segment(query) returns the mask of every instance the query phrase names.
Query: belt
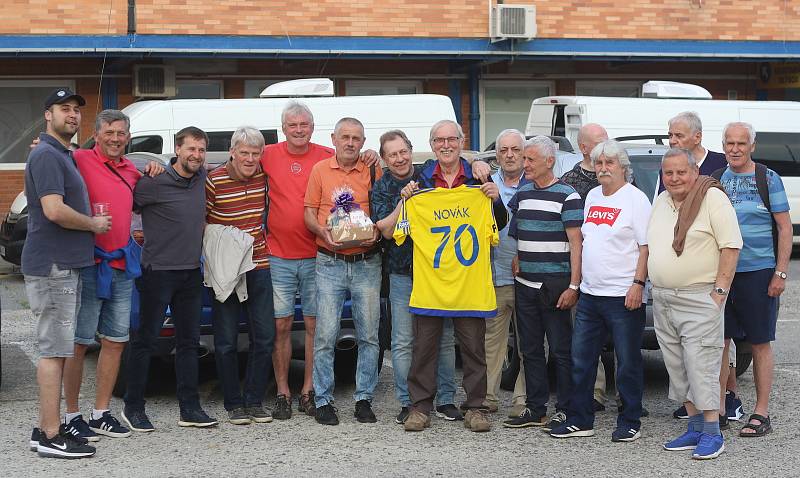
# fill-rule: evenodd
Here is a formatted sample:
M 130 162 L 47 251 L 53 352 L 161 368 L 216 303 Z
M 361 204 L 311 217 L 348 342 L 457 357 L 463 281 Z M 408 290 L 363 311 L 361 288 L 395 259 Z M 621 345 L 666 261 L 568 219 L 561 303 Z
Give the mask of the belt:
M 338 260 L 342 260 L 349 263 L 352 263 L 360 261 L 365 260 L 379 253 L 380 253 L 380 248 L 374 248 L 365 252 L 356 254 L 342 254 L 336 253 L 321 247 L 318 247 L 318 252 Z

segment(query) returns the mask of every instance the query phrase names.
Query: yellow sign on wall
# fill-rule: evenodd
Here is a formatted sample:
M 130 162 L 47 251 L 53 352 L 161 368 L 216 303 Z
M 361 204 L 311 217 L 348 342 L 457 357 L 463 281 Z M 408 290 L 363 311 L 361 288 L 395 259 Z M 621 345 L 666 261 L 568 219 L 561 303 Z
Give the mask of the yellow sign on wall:
M 759 88 L 773 88 L 777 89 L 796 88 L 800 88 L 800 63 L 765 63 L 759 64 Z

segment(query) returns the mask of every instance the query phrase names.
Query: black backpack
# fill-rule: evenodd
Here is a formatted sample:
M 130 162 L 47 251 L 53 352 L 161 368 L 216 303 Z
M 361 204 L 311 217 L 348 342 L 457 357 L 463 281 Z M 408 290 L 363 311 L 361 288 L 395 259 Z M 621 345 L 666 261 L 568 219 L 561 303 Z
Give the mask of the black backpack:
M 778 241 L 778 232 L 776 223 L 772 212 L 767 181 L 767 167 L 760 163 L 754 161 L 755 167 L 755 178 L 757 190 L 760 197 L 770 215 L 772 227 L 772 231 L 773 253 L 777 261 Z M 727 168 L 720 168 L 712 173 L 711 176 L 718 181 L 720 181 L 722 175 Z

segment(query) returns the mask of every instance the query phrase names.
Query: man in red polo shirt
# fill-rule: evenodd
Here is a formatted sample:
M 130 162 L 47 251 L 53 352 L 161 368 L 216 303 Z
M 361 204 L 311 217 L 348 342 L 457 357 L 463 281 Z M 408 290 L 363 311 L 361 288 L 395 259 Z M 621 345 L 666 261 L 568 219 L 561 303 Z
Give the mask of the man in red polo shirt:
M 81 269 L 81 301 L 76 323 L 74 356 L 66 361 L 64 372 L 64 389 L 67 407 L 64 422 L 69 433 L 94 441 L 100 440 L 98 434 L 113 437 L 128 437 L 131 432 L 110 413 L 110 401 L 119 368 L 121 355 L 128 340 L 133 279 L 140 274 L 137 247 L 130 235 L 133 204 L 133 189 L 141 176 L 134 164 L 123 156 L 130 137 L 130 119 L 119 110 L 104 110 L 96 116 L 94 137 L 95 145 L 92 149 L 80 149 L 74 152 L 74 158 L 86 185 L 95 215 L 107 215 L 113 218 L 111 229 L 104 234 L 95 234 L 95 265 Z M 78 403 L 85 353 L 89 346 L 94 343 L 97 335 L 101 345 L 96 372 L 96 392 L 95 403 L 88 424 L 82 417 Z M 165 169 L 152 162 L 145 168 L 151 176 L 162 173 Z
M 276 332 L 272 357 L 277 387 L 277 399 L 272 413 L 273 419 L 284 420 L 292 417 L 291 394 L 288 382 L 288 374 L 292 353 L 290 337 L 294 315 L 296 293 L 300 295 L 305 328 L 305 368 L 304 379 L 298 403 L 298 411 L 313 416 L 315 411 L 312 377 L 314 338 L 316 323 L 315 259 L 317 252 L 314 235 L 306 227 L 303 221 L 304 199 L 312 167 L 322 160 L 334 156 L 334 150 L 311 142 L 314 126 L 313 114 L 305 104 L 291 100 L 282 111 L 282 129 L 287 141 L 266 146 L 261 161 L 262 169 L 269 182 L 268 198 L 271 205 L 267 221 L 268 229 L 267 243 L 272 276 Z M 366 150 L 358 157 L 368 166 L 377 161 L 377 154 L 371 150 Z

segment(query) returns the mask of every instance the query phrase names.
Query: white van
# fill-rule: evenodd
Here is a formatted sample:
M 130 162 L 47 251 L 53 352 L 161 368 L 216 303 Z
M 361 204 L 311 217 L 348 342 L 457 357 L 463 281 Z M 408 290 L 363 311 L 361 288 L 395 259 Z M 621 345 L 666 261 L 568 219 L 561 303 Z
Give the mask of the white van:
M 577 134 L 583 124 L 596 123 L 603 125 L 611 138 L 635 136 L 666 136 L 668 129 L 668 120 L 683 111 L 696 111 L 703 122 L 703 145 L 713 151 L 722 151 L 722 131 L 726 123 L 734 121 L 744 121 L 752 124 L 756 131 L 756 148 L 752 158 L 777 172 L 782 178 L 788 197 L 795 244 L 800 244 L 800 102 L 776 101 L 739 101 L 684 99 L 560 96 L 551 96 L 533 100 L 526 128 L 526 135 L 556 135 L 568 137 L 577 150 Z
M 139 101 L 122 109 L 131 119 L 131 139 L 127 152 L 143 152 L 174 155 L 174 135 L 185 126 L 197 126 L 209 135 L 208 151 L 221 153 L 229 150 L 231 135 L 237 127 L 245 125 L 254 126 L 263 132 L 267 145 L 285 140 L 281 127 L 281 111 L 292 98 L 255 98 L 251 99 L 198 99 Z M 380 135 L 391 129 L 402 129 L 411 140 L 415 153 L 430 153 L 429 134 L 431 126 L 442 119 L 457 120 L 451 101 L 447 96 L 427 94 L 404 95 L 321 97 L 297 98 L 309 107 L 314 116 L 315 127 L 312 142 L 332 147 L 331 134 L 337 120 L 347 116 L 356 118 L 364 124 L 366 140 L 364 148 L 378 151 Z

